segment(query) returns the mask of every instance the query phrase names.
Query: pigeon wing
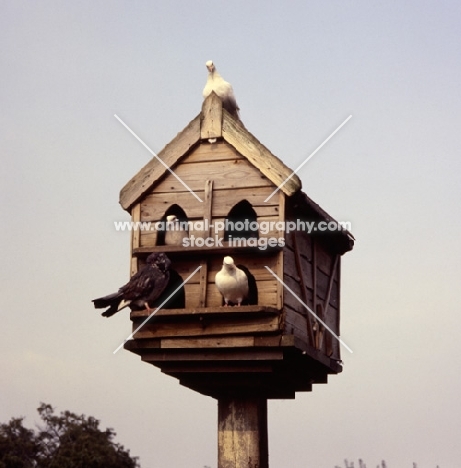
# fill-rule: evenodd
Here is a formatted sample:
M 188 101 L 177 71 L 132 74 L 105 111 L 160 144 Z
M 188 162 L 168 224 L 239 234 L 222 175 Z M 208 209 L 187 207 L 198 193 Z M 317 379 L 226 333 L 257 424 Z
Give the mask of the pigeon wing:
M 246 299 L 241 303 L 244 305 L 258 305 L 258 293 L 256 279 L 246 266 L 239 264 L 235 266 L 243 271 L 247 277 L 248 285 L 248 293 Z
M 168 284 L 158 298 L 151 301 L 149 301 L 149 306 L 153 309 L 159 307 L 170 296 L 176 291 L 176 293 L 163 305 L 162 309 L 176 309 L 185 307 L 185 294 L 182 277 L 174 270 L 170 268 L 169 273 L 169 277 Z
M 125 300 L 137 301 L 140 300 L 146 300 L 154 295 L 159 295 L 165 287 L 165 277 L 169 275 L 159 270 L 156 266 L 148 265 L 134 275 L 133 275 L 129 282 L 120 289 Z

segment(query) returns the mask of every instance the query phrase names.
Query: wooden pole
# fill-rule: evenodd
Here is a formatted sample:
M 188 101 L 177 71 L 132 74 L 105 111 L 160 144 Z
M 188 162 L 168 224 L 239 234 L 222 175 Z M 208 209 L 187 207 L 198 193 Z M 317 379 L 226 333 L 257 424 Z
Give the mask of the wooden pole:
M 268 446 L 267 423 L 267 399 L 263 398 L 239 396 L 240 397 L 227 397 L 218 399 L 218 468 L 268 468 Z

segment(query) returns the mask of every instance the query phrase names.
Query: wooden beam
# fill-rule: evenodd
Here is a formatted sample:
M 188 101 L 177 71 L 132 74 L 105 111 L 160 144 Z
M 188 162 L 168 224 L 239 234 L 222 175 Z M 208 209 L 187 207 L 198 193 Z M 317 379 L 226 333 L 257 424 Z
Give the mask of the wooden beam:
M 244 156 L 270 180 L 277 186 L 284 184 L 281 189 L 288 197 L 300 190 L 302 185 L 299 177 L 295 174 L 287 180 L 293 171 L 282 163 L 283 162 L 275 156 L 264 146 L 236 120 L 224 110 L 223 113 L 223 121 L 222 134 L 225 140 L 233 146 L 238 152 Z
M 201 362 L 210 361 L 216 361 L 216 363 L 223 361 L 244 362 L 251 362 L 255 363 L 261 361 L 283 361 L 283 351 L 279 348 L 262 349 L 254 348 L 235 348 L 226 350 L 209 348 L 204 350 L 200 349 L 191 349 L 191 348 L 175 350 L 161 348 L 149 350 L 144 350 L 142 354 L 143 360 L 152 362 L 184 361 L 182 362 L 193 361 Z
M 204 221 L 206 226 L 208 227 L 206 233 L 207 238 L 211 236 L 212 212 L 213 190 L 213 180 L 206 180 L 205 184 L 204 193 Z
M 255 337 L 251 336 L 232 336 L 228 337 L 219 337 L 197 338 L 169 338 L 161 339 L 160 347 L 166 349 L 179 349 L 190 348 L 194 349 L 199 348 L 214 348 L 247 347 L 255 346 Z
M 161 368 L 162 372 L 181 378 L 180 373 L 194 374 L 195 375 L 200 374 L 221 373 L 221 375 L 228 375 L 231 373 L 240 374 L 244 373 L 257 374 L 265 373 L 268 374 L 273 372 L 273 363 L 264 361 L 253 363 L 247 362 L 240 364 L 231 362 L 227 364 L 223 362 L 216 364 L 210 363 L 205 366 L 204 363 L 196 362 L 162 362 L 161 365 L 157 362 L 148 362 L 151 364 Z M 247 386 L 246 382 L 243 386 Z M 143 361 L 145 360 L 141 357 Z M 184 384 L 184 382 L 179 383 Z
M 203 258 L 200 263 L 202 268 L 200 270 L 200 294 L 199 307 L 205 307 L 207 302 L 207 287 L 208 267 L 208 263 L 207 258 Z
M 218 468 L 268 468 L 268 446 L 267 423 L 267 400 L 263 398 L 247 397 L 226 397 L 218 398 Z
M 324 303 L 323 307 L 324 309 L 324 313 L 326 314 L 330 300 L 332 288 L 334 282 L 336 271 L 340 256 L 337 254 L 335 257 L 330 274 L 326 297 Z
M 291 233 L 293 244 L 294 252 L 297 274 L 300 279 L 301 285 L 301 291 L 302 299 L 305 304 L 308 304 L 307 288 L 306 285 L 302 267 L 302 260 L 297 241 L 297 230 Z M 312 347 L 314 344 L 314 339 L 312 325 L 312 320 L 311 315 L 306 309 L 305 314 L 306 314 L 307 334 L 309 339 L 309 343 Z
M 244 306 L 226 307 L 228 306 L 201 308 L 161 309 L 156 312 L 153 318 L 155 321 L 155 317 L 166 317 L 170 318 L 177 317 L 183 319 L 185 315 L 190 317 L 203 315 L 206 316 L 215 315 L 232 317 L 242 315 L 248 318 L 252 314 L 256 315 L 269 316 L 279 315 L 280 311 L 275 308 L 258 305 L 242 305 Z M 146 309 L 138 311 L 132 311 L 130 317 L 132 320 L 137 319 L 145 319 L 149 316 L 148 311 Z
M 247 254 L 256 253 L 261 256 L 269 256 L 275 252 L 280 252 L 283 248 L 277 245 L 272 247 L 268 245 L 265 250 L 261 250 L 259 247 L 241 246 L 234 246 L 228 242 L 222 242 L 222 247 L 213 245 L 209 247 L 205 245 L 198 247 L 168 246 L 157 246 L 141 247 L 133 250 L 133 255 L 138 256 L 144 256 L 154 252 L 163 252 L 169 254 L 190 254 L 205 255 L 227 253 L 227 255 L 232 254 L 240 254 L 244 253 Z
M 317 325 L 316 340 L 315 347 L 319 350 L 321 350 L 323 342 L 323 338 L 325 330 L 325 329 L 323 325 L 320 321 L 325 322 L 325 310 L 322 304 L 318 303 L 317 303 L 315 311 L 316 315 L 319 319 L 319 321 L 315 324 Z
M 120 193 L 120 204 L 125 210 L 129 210 L 133 204 L 137 202 L 168 169 L 154 157 L 123 187 Z M 158 157 L 170 168 L 196 144 L 200 139 L 200 114 L 195 119 L 191 121 L 185 129 L 181 132 L 167 145 L 159 152 Z
M 205 226 L 207 226 L 207 230 L 203 234 L 205 238 L 209 238 L 211 233 L 212 214 L 213 180 L 206 180 L 205 184 L 204 195 L 204 218 L 203 218 Z M 206 307 L 207 303 L 207 290 L 208 268 L 208 256 L 204 256 L 201 261 L 200 280 L 200 294 L 199 307 Z
M 130 277 L 137 273 L 138 269 L 138 259 L 134 252 L 138 248 L 140 247 L 140 229 L 134 229 L 131 233 L 131 250 L 130 255 L 131 253 L 130 270 Z M 132 221 L 134 223 L 139 222 L 141 218 L 141 206 L 139 202 L 138 204 L 134 205 L 131 211 Z
M 279 278 L 284 278 L 284 250 L 282 249 L 277 256 L 276 273 Z M 283 307 L 285 294 L 284 291 L 284 285 L 277 281 L 277 308 L 282 309 Z M 283 227 L 285 224 L 285 195 L 281 194 L 278 198 L 279 202 L 279 222 L 280 220 Z M 277 237 L 280 238 L 285 238 L 286 234 L 284 230 L 279 230 Z
M 326 295 L 322 310 L 323 314 L 322 320 L 324 321 L 327 315 L 331 294 L 332 289 L 335 278 L 337 266 L 339 261 L 339 253 L 335 257 L 330 274 L 330 276 Z M 321 348 L 323 339 L 324 332 L 324 328 L 322 325 L 322 330 L 321 335 L 319 339 L 319 349 Z M 328 355 L 328 349 L 327 352 Z
M 198 315 L 193 322 L 182 323 L 178 327 L 178 323 L 169 321 L 160 323 L 152 320 L 147 322 L 142 328 L 134 334 L 134 339 L 154 338 L 195 337 L 235 335 L 248 335 L 253 334 L 276 333 L 280 331 L 280 318 L 277 316 L 264 316 L 242 320 L 242 318 L 226 318 L 218 321 L 213 319 L 207 320 L 201 320 Z M 140 323 L 133 321 L 133 331 L 139 327 Z
M 317 254 L 316 252 L 317 248 L 317 244 L 314 237 L 311 238 L 312 242 L 312 273 L 313 295 L 312 305 L 313 304 L 312 310 L 316 312 L 317 296 Z M 312 345 L 318 349 L 317 345 L 318 335 L 318 328 L 319 324 L 315 318 L 314 318 L 312 327 L 315 340 Z
M 222 100 L 213 92 L 206 98 L 202 106 L 200 135 L 202 139 L 209 139 L 220 138 L 222 135 Z

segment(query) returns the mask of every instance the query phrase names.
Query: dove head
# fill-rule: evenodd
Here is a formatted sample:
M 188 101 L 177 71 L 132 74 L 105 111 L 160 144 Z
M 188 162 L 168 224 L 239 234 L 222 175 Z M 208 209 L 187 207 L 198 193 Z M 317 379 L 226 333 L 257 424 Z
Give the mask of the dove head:
M 209 72 L 211 73 L 215 71 L 215 67 L 212 60 L 210 60 L 206 62 L 206 66 Z
M 162 271 L 166 271 L 170 268 L 171 263 L 170 259 L 163 253 L 152 253 L 147 257 L 146 262 L 147 264 L 156 266 Z
M 229 256 L 225 256 L 223 261 L 223 265 L 227 270 L 231 270 L 235 269 L 235 266 L 233 258 Z

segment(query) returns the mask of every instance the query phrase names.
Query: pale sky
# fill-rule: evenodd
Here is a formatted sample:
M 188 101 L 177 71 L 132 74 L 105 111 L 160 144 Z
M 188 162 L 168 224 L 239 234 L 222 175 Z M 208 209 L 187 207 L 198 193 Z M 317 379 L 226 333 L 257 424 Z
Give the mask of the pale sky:
M 58 408 L 94 416 L 117 431 L 117 440 L 140 458 L 142 468 L 189 468 L 216 467 L 216 401 L 191 391 L 128 351 L 112 352 L 132 330 L 127 311 L 107 320 L 91 307 L 92 298 L 112 292 L 127 281 L 129 272 L 129 233 L 116 233 L 113 221 L 130 219 L 117 202 L 120 189 L 152 157 L 114 117 L 117 113 L 154 151 L 159 151 L 200 112 L 206 76 L 205 62 L 212 58 L 223 77 L 232 83 L 246 128 L 293 170 L 350 114 L 352 118 L 299 172 L 305 192 L 336 219 L 351 222 L 356 248 L 343 257 L 341 337 L 355 352 L 342 351 L 345 371 L 294 400 L 269 401 L 270 468 L 330 468 L 361 457 L 372 468 L 384 458 L 390 468 L 436 468 L 461 467 L 460 287 L 461 135 L 461 4 L 456 1 L 189 1 L 0 1 L 0 145 L 2 157 L 1 308 L 2 313 L 0 422 L 22 415 L 31 428 L 37 421 L 36 409 L 42 400 Z

